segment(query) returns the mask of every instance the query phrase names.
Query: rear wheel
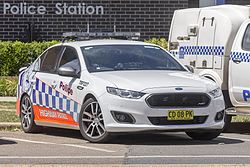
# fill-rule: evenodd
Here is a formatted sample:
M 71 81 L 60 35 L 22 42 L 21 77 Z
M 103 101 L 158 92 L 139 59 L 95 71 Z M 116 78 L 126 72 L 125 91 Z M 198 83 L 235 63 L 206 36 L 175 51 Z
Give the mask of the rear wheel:
M 226 115 L 224 120 L 225 122 L 223 129 L 223 131 L 227 131 L 229 128 L 231 123 L 232 117 L 231 115 Z
M 190 137 L 195 140 L 211 140 L 219 136 L 221 132 L 221 130 L 217 130 L 219 131 L 204 132 L 186 132 L 186 134 Z
M 34 120 L 34 116 L 33 107 L 32 103 L 28 95 L 24 95 L 24 96 L 21 101 L 20 112 L 21 126 L 24 132 L 27 133 L 37 132 L 39 129 L 39 127 L 35 124 Z
M 102 112 L 98 102 L 95 99 L 91 98 L 85 101 L 82 108 L 82 109 L 80 113 L 79 122 L 80 130 L 83 137 L 87 140 L 91 142 L 104 142 L 108 140 L 110 135 L 106 130 L 104 124 L 104 122 Z

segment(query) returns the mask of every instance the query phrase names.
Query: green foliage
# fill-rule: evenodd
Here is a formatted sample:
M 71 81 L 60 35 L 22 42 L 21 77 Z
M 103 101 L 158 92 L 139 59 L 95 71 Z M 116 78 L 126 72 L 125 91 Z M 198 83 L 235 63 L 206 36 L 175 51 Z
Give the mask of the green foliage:
M 18 80 L 18 78 L 16 77 L 0 77 L 0 96 L 16 96 L 16 91 Z
M 155 44 L 160 46 L 166 49 L 168 49 L 168 43 L 166 39 L 167 38 L 150 38 L 152 39 L 145 40 L 145 42 Z
M 11 76 L 18 75 L 18 71 L 21 67 L 25 66 L 40 55 L 44 50 L 53 45 L 59 43 L 58 41 L 43 42 L 39 42 L 25 43 L 18 41 L 13 42 L 11 41 L 0 41 L 0 76 Z

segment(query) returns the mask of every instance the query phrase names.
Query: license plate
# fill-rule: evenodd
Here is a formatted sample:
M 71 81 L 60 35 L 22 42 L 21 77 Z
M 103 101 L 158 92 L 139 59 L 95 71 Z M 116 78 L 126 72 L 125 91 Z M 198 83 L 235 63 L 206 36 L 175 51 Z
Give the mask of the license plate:
M 168 112 L 167 119 L 170 120 L 193 120 L 194 114 L 192 110 L 169 110 Z

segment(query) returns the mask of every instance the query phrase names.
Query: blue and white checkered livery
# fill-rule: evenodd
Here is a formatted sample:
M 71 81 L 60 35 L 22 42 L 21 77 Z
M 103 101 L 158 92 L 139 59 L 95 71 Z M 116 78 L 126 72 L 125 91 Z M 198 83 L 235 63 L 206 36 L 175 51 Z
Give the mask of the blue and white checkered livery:
M 237 60 L 235 59 L 240 60 L 243 62 L 250 62 L 250 53 L 244 52 L 231 52 L 230 56 L 232 60 Z
M 180 59 L 185 59 L 183 58 L 187 55 L 194 55 L 203 56 L 210 55 L 221 56 L 225 55 L 225 47 L 223 46 L 181 46 L 180 45 L 179 50 L 172 50 L 169 52 L 175 56 L 179 56 Z
M 224 54 L 224 46 L 181 46 L 179 49 L 179 53 L 182 52 L 182 54 L 187 55 L 210 55 L 223 56 Z
M 57 91 L 50 86 L 45 83 L 39 79 L 37 77 L 35 87 L 32 91 L 32 100 L 35 105 L 37 105 L 59 111 L 71 115 L 75 122 L 79 122 L 79 113 L 80 105 L 75 101 L 67 97 L 61 93 Z

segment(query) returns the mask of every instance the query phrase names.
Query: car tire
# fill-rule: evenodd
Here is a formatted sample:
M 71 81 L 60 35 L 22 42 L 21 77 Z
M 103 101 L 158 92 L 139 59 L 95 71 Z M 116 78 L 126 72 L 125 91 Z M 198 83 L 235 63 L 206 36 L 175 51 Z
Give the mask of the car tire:
M 186 132 L 186 134 L 190 137 L 195 140 L 212 140 L 219 136 L 221 132 L 221 130 L 216 130 L 218 131 L 204 132 Z
M 228 130 L 229 130 L 232 119 L 232 116 L 230 115 L 226 115 L 224 121 L 225 123 L 223 128 L 223 132 L 227 131 Z
M 34 119 L 34 114 L 33 105 L 28 95 L 24 95 L 21 101 L 20 106 L 20 114 L 21 126 L 23 130 L 25 133 L 29 133 L 38 132 L 40 129 L 40 127 L 35 124 Z
M 105 128 L 102 112 L 98 102 L 94 99 L 93 98 L 89 98 L 89 99 L 85 101 L 82 107 L 79 118 L 79 125 L 80 131 L 83 137 L 87 140 L 94 143 L 100 143 L 107 142 L 110 138 L 110 133 L 107 132 Z

